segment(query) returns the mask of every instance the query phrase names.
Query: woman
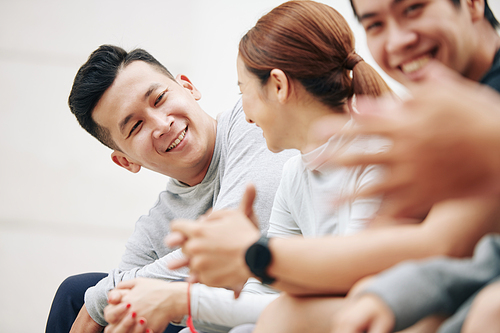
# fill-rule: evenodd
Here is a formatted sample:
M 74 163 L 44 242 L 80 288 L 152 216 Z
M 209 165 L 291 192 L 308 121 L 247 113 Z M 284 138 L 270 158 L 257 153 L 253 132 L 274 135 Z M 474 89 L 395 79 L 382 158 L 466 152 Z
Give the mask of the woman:
M 347 119 L 353 95 L 379 96 L 391 90 L 372 67 L 366 63 L 354 51 L 354 36 L 345 19 L 332 7 L 312 1 L 289 1 L 277 7 L 260 19 L 254 27 L 240 41 L 237 65 L 239 85 L 242 95 L 243 108 L 248 121 L 262 128 L 269 149 L 275 153 L 287 149 L 298 149 L 302 154 L 286 163 L 274 203 L 268 232 L 270 236 L 286 236 L 292 234 L 301 234 L 305 236 L 317 236 L 329 234 L 342 235 L 349 234 L 363 229 L 367 221 L 372 218 L 379 205 L 379 199 L 367 199 L 351 201 L 332 211 L 330 202 L 337 197 L 354 194 L 367 184 L 375 180 L 379 171 L 373 167 L 349 168 L 327 168 L 317 164 L 323 155 L 341 149 L 353 149 L 370 150 L 380 148 L 379 142 L 363 140 L 353 142 L 336 135 L 318 149 L 309 134 L 314 124 L 327 115 L 336 114 Z

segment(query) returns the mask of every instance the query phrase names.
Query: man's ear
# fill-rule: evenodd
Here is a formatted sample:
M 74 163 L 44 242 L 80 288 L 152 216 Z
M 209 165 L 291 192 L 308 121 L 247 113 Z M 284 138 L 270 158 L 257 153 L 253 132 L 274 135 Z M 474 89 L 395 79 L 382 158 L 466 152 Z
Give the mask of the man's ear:
M 196 101 L 201 99 L 201 93 L 191 82 L 187 76 L 182 74 L 178 74 L 176 77 L 176 81 L 184 88 L 188 90 L 192 94 Z
M 273 69 L 270 73 L 270 77 L 267 84 L 270 92 L 276 95 L 278 102 L 282 103 L 286 102 L 292 89 L 289 79 L 283 71 L 279 69 Z
M 470 13 L 473 22 L 479 21 L 485 19 L 484 13 L 485 7 L 485 5 L 484 0 L 466 0 L 465 4 Z
M 111 155 L 112 161 L 119 166 L 124 168 L 133 173 L 136 173 L 140 171 L 141 167 L 141 165 L 131 161 L 126 155 L 119 151 L 116 150 L 115 149 Z

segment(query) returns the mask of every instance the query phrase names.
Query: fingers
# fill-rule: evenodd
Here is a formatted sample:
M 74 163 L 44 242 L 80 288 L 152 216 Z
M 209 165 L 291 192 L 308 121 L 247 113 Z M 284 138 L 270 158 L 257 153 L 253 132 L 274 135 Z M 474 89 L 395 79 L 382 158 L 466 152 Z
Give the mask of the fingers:
M 309 150 L 312 150 L 325 143 L 329 138 L 338 133 L 339 133 L 346 124 L 351 118 L 343 114 L 333 114 L 321 118 L 321 119 L 313 124 L 309 132 L 309 137 L 308 141 L 312 142 Z
M 248 184 L 243 195 L 239 208 L 247 217 L 251 217 L 253 214 L 253 205 L 256 195 L 256 190 L 254 185 L 252 184 Z
M 146 320 L 143 318 L 138 319 L 136 312 L 131 312 L 126 315 L 118 324 L 112 324 L 107 326 L 104 331 L 106 333 L 146 333 L 147 330 L 146 325 Z
M 201 282 L 199 278 L 198 274 L 192 271 L 191 270 L 190 275 L 187 280 L 187 282 L 191 283 L 192 284 Z
M 131 279 L 133 280 L 128 280 L 122 281 L 119 283 L 117 285 L 115 289 L 130 289 L 134 288 L 137 283 L 139 279 Z
M 109 324 L 115 324 L 121 321 L 127 314 L 132 304 L 128 303 L 121 303 L 117 305 L 109 305 L 104 308 L 104 316 L 106 320 Z
M 165 241 L 170 241 L 170 237 L 169 236 L 175 232 L 179 233 L 185 237 L 186 239 L 192 237 L 194 232 L 197 230 L 197 224 L 192 222 L 194 222 L 195 221 L 184 219 L 179 219 L 172 221 L 170 224 L 171 233 L 167 236 Z M 174 236 L 174 242 L 176 238 L 177 237 L 179 236 Z
M 183 233 L 176 231 L 170 233 L 165 237 L 164 242 L 167 247 L 169 247 L 173 248 L 182 246 L 187 239 L 187 238 Z
M 119 304 L 122 300 L 123 296 L 129 291 L 118 289 L 112 289 L 108 294 L 108 303 L 111 304 Z
M 392 160 L 392 154 L 389 152 L 380 152 L 382 153 L 370 154 L 347 154 L 339 156 L 333 158 L 333 163 L 340 164 L 347 167 L 362 165 L 369 165 L 382 164 L 387 165 L 391 164 Z
M 172 270 L 178 269 L 185 266 L 189 266 L 190 260 L 189 258 L 185 257 L 184 258 L 172 260 L 167 263 L 167 267 Z

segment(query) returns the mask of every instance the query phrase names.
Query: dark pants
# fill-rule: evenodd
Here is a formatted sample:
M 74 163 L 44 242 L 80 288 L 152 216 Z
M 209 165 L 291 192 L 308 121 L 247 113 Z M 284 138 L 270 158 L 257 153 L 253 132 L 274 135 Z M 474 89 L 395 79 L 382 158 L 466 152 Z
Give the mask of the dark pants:
M 68 277 L 59 287 L 54 298 L 47 321 L 46 333 L 68 333 L 84 303 L 84 296 L 85 292 L 88 288 L 93 286 L 108 274 L 105 273 L 87 273 Z M 164 333 L 176 333 L 184 327 L 169 325 Z

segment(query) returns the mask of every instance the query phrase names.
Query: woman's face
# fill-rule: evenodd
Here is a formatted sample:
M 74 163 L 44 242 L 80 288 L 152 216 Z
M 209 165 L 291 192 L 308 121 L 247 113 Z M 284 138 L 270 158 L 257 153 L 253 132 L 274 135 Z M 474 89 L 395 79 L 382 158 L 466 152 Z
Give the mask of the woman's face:
M 246 118 L 249 123 L 254 123 L 263 130 L 263 134 L 265 138 L 269 150 L 275 153 L 279 152 L 285 149 L 293 148 L 287 143 L 290 132 L 286 117 L 282 116 L 281 109 L 276 100 L 272 94 L 272 90 L 268 85 L 262 86 L 258 78 L 253 74 L 248 71 L 243 61 L 238 57 L 237 63 L 238 83 L 242 97 L 242 103 Z

